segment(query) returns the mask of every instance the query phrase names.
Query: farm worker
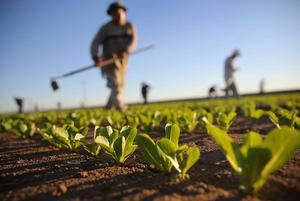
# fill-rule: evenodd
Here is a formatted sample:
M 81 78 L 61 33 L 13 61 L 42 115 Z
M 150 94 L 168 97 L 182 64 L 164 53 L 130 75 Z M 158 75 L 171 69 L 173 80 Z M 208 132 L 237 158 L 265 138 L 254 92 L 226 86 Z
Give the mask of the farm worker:
M 234 65 L 234 60 L 238 57 L 240 56 L 240 51 L 237 49 L 232 52 L 232 53 L 225 61 L 225 77 L 224 75 L 226 85 L 225 92 L 225 96 L 228 97 L 230 93 L 231 94 L 237 98 L 239 98 L 239 96 L 235 82 L 234 77 L 234 73 L 239 70 Z
M 18 107 L 18 113 L 22 113 L 23 111 L 23 105 L 24 101 L 23 98 L 15 97 L 14 99 Z
M 208 98 L 212 98 L 217 97 L 217 87 L 218 86 L 214 85 L 210 87 L 208 91 Z
M 150 88 L 150 86 L 144 82 L 142 82 L 142 85 L 141 90 L 142 96 L 144 100 L 144 104 L 147 104 L 148 102 L 148 92 Z
M 264 91 L 265 85 L 265 81 L 266 80 L 262 79 L 259 84 L 260 92 L 260 94 L 264 94 L 265 90 Z
M 107 14 L 111 17 L 111 21 L 107 22 L 100 28 L 92 42 L 91 49 L 91 54 L 92 58 L 97 66 L 101 67 L 102 61 L 113 58 L 118 58 L 116 62 L 101 68 L 102 75 L 107 79 L 107 87 L 111 89 L 111 92 L 107 103 L 106 108 L 111 109 L 115 109 L 123 111 L 127 107 L 124 102 L 124 95 L 125 79 L 128 63 L 128 59 L 129 53 L 133 51 L 136 46 L 137 42 L 137 36 L 136 32 L 135 27 L 132 23 L 126 20 L 126 16 L 127 8 L 117 2 L 110 4 L 107 10 Z M 99 46 L 101 46 L 101 55 L 99 55 Z

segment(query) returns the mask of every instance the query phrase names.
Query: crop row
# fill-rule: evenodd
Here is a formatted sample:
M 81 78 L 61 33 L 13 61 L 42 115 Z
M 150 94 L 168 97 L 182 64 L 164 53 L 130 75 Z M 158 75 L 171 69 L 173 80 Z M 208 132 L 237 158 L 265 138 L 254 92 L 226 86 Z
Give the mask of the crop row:
M 129 126 L 125 126 L 120 130 L 111 128 L 111 126 L 101 127 L 96 126 L 94 130 L 93 140 L 89 142 L 86 138 L 88 131 L 87 127 L 76 128 L 73 124 L 66 124 L 62 127 L 58 127 L 47 123 L 44 128 L 38 130 L 42 137 L 50 143 L 60 148 L 66 148 L 74 151 L 82 147 L 90 154 L 95 157 L 100 155 L 101 151 L 116 163 L 120 164 L 125 162 L 138 148 L 151 168 L 166 174 L 170 174 L 174 176 L 173 178 L 182 179 L 188 178 L 187 171 L 200 159 L 200 149 L 195 145 L 183 144 L 179 145 L 180 128 L 175 124 L 167 124 L 165 127 L 165 137 L 160 138 L 156 142 L 148 135 L 144 133 L 139 134 L 136 128 Z M 241 189 L 250 192 L 255 192 L 263 186 L 268 176 L 282 166 L 294 153 L 300 146 L 300 131 L 287 127 L 277 128 L 272 131 L 266 136 L 265 141 L 261 138 L 260 134 L 253 132 L 246 134 L 241 145 L 236 144 L 227 133 L 227 132 L 213 125 L 204 117 L 202 121 L 208 134 L 213 138 L 225 155 L 233 170 L 239 177 L 241 182 Z M 24 132 L 21 136 L 26 137 L 32 136 L 35 132 L 34 123 L 23 123 L 22 129 L 17 134 Z
M 221 105 L 217 104 L 203 105 L 188 104 L 166 107 L 153 106 L 144 108 L 134 108 L 125 113 L 113 112 L 102 110 L 90 110 L 64 111 L 56 113 L 37 113 L 21 115 L 5 116 L 0 116 L 0 132 L 7 132 L 15 134 L 23 138 L 28 138 L 37 133 L 50 143 L 60 148 L 64 148 L 74 151 L 84 148 L 91 156 L 100 157 L 104 154 L 117 164 L 122 164 L 138 149 L 151 168 L 180 180 L 188 178 L 188 171 L 200 158 L 200 148 L 193 144 L 179 144 L 180 132 L 191 133 L 199 128 L 212 137 L 226 157 L 234 172 L 240 179 L 240 187 L 248 192 L 255 192 L 262 187 L 268 176 L 279 168 L 290 158 L 300 146 L 300 139 L 299 100 L 290 100 L 284 105 L 274 103 L 261 107 L 255 102 Z M 267 118 L 275 125 L 275 129 L 270 132 L 263 139 L 259 133 L 251 132 L 245 134 L 241 145 L 236 144 L 228 134 L 228 129 L 237 115 L 255 121 L 262 118 Z M 164 137 L 154 140 L 146 133 L 164 125 Z M 92 140 L 87 138 L 90 127 L 94 129 Z
M 16 127 L 20 127 L 18 121 L 27 121 L 34 122 L 38 127 L 42 127 L 47 123 L 58 125 L 64 125 L 72 122 L 76 127 L 101 126 L 105 126 L 109 125 L 117 129 L 121 129 L 123 126 L 128 125 L 138 128 L 138 130 L 146 132 L 150 131 L 167 123 L 177 124 L 184 133 L 191 133 L 200 128 L 204 128 L 205 126 L 201 120 L 205 116 L 209 122 L 215 124 L 227 131 L 234 120 L 237 116 L 256 121 L 262 118 L 266 118 L 278 128 L 281 126 L 286 126 L 298 129 L 300 128 L 299 107 L 295 104 L 299 102 L 294 102 L 294 107 L 289 109 L 281 107 L 277 105 L 270 105 L 266 108 L 260 109 L 254 102 L 250 102 L 236 106 L 230 105 L 225 106 L 223 105 L 219 106 L 211 105 L 208 107 L 204 107 L 194 108 L 190 105 L 179 108 L 174 107 L 166 108 L 161 108 L 149 107 L 145 109 L 130 110 L 124 113 L 118 112 L 113 112 L 105 110 L 88 110 L 66 111 L 59 112 L 37 113 L 19 115 L 7 116 L 0 116 L 0 130 L 9 131 Z

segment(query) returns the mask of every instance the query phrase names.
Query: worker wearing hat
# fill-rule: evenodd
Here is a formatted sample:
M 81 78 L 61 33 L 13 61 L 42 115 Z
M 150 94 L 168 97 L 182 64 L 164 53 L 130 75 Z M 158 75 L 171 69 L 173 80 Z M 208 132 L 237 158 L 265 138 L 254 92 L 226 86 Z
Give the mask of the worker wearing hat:
M 136 46 L 137 42 L 137 36 L 136 32 L 135 27 L 132 23 L 126 20 L 126 16 L 127 8 L 120 4 L 121 3 L 116 2 L 111 4 L 107 10 L 107 14 L 111 16 L 111 20 L 103 25 L 97 33 L 92 43 L 91 48 L 91 54 L 92 58 L 97 66 L 101 67 L 103 61 L 109 59 L 113 58 L 117 58 L 115 63 L 106 66 L 101 68 L 102 74 L 107 80 L 107 87 L 111 89 L 110 97 L 107 103 L 106 108 L 112 109 L 123 110 L 127 108 L 124 102 L 124 95 L 125 79 L 128 63 L 128 57 L 129 53 L 133 51 Z M 99 48 L 101 45 L 101 55 L 99 55 Z
M 225 78 L 226 88 L 224 89 L 225 91 L 225 95 L 227 98 L 230 94 L 230 93 L 237 98 L 239 98 L 239 93 L 238 93 L 234 78 L 234 73 L 239 70 L 234 65 L 234 60 L 241 55 L 239 50 L 237 49 L 232 52 L 232 53 L 225 61 Z

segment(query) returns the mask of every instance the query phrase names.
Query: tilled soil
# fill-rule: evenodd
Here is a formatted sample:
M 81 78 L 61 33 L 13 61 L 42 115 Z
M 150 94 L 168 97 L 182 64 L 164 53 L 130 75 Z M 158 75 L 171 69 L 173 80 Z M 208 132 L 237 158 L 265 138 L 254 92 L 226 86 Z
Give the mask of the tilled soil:
M 255 195 L 247 195 L 238 190 L 239 184 L 238 177 L 232 173 L 230 166 L 222 153 L 212 139 L 206 134 L 199 130 L 192 134 L 182 134 L 180 138 L 181 143 L 197 144 L 201 149 L 201 157 L 198 163 L 189 171 L 190 179 L 180 182 L 171 181 L 170 176 L 152 171 L 137 151 L 124 165 L 120 166 L 113 164 L 102 154 L 96 158 L 89 156 L 82 150 L 75 153 L 68 150 L 62 150 L 50 145 L 37 135 L 30 139 L 23 140 L 11 134 L 0 133 L 0 200 L 124 200 L 128 201 L 137 200 L 260 200 L 300 200 L 300 151 L 281 168 L 269 177 L 264 187 Z M 250 130 L 258 131 L 264 135 L 274 128 L 272 124 L 265 120 L 254 122 L 241 118 L 237 118 L 231 127 L 229 132 L 236 142 L 241 142 L 244 133 Z M 163 136 L 163 131 L 158 131 L 150 135 L 155 138 Z

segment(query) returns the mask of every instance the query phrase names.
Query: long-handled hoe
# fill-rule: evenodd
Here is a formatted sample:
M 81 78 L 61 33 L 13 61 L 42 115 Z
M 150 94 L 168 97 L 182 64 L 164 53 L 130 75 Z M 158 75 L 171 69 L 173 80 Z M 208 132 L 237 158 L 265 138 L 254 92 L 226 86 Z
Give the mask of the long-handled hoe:
M 70 72 L 59 76 L 53 77 L 51 79 L 51 87 L 53 91 L 55 91 L 59 89 L 59 84 L 58 86 L 57 80 L 60 79 L 71 76 L 78 73 L 94 68 L 98 67 L 93 64 L 88 66 L 87 66 Z M 118 57 L 115 56 L 115 57 L 108 59 L 102 62 L 101 68 L 102 67 L 104 67 L 108 65 L 119 61 Z M 131 52 L 130 55 L 132 55 L 140 53 L 148 50 L 153 48 L 154 47 L 153 43 L 152 45 L 147 46 L 136 50 L 136 51 Z

